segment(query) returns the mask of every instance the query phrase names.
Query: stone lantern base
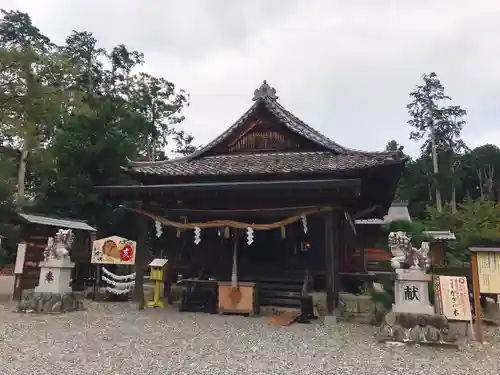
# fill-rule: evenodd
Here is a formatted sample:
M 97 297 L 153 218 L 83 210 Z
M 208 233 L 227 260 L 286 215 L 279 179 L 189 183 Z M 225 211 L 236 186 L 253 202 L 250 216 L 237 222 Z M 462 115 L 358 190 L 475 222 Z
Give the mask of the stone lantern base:
M 29 294 L 18 304 L 17 310 L 19 312 L 56 313 L 64 313 L 83 309 L 83 303 L 81 297 L 72 291 L 70 286 L 72 269 L 74 268 L 74 263 L 67 257 L 59 259 L 52 258 L 40 263 L 41 268 L 40 273 L 39 283 L 33 292 Z
M 55 293 L 31 292 L 30 294 L 26 295 L 24 299 L 17 304 L 17 312 L 22 313 L 38 313 L 57 314 L 81 310 L 84 310 L 82 298 L 76 293 L 72 292 L 59 294 Z
M 428 287 L 432 277 L 420 269 L 411 269 L 404 272 L 397 273 L 394 290 L 395 296 L 395 302 L 391 311 L 386 314 L 383 321 L 379 338 L 380 341 L 391 341 L 396 342 L 435 345 L 454 345 L 456 338 L 451 335 L 447 318 L 445 316 L 436 314 L 433 307 L 429 302 Z

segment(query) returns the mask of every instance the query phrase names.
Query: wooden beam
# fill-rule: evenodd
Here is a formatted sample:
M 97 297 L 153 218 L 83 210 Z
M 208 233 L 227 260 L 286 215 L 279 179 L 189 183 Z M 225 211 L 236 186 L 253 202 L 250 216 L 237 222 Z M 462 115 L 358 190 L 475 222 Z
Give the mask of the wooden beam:
M 207 217 L 212 219 L 217 218 L 254 217 L 287 217 L 299 215 L 309 210 L 322 207 L 321 205 L 313 206 L 280 207 L 267 207 L 243 209 L 211 209 L 189 208 L 170 208 L 163 206 L 160 204 L 153 204 L 151 207 L 151 212 L 158 214 L 160 216 L 169 216 L 167 215 L 182 216 Z
M 260 194 L 265 192 L 278 194 L 278 195 L 297 190 L 309 191 L 316 195 L 320 191 L 331 191 L 336 193 L 346 191 L 355 196 L 359 196 L 361 185 L 361 180 L 357 178 L 338 178 L 336 179 L 320 179 L 278 180 L 242 181 L 220 182 L 209 182 L 187 183 L 152 185 L 127 185 L 105 186 L 95 186 L 94 188 L 102 197 L 113 197 L 125 199 L 134 199 L 139 200 L 155 197 L 163 199 L 165 197 L 173 199 L 180 199 L 186 197 L 199 197 L 201 193 L 218 193 L 240 195 L 244 192 L 258 193 Z

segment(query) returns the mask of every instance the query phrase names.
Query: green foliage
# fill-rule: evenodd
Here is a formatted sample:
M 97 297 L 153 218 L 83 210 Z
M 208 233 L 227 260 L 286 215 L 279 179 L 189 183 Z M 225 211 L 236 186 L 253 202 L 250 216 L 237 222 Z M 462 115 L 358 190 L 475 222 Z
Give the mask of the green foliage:
M 388 310 L 390 310 L 394 301 L 393 292 L 383 291 L 383 292 L 372 290 L 371 293 L 371 297 L 374 303 L 382 303 L 383 306 Z M 393 281 L 392 284 L 394 283 Z
M 413 129 L 410 135 L 410 139 L 419 140 L 427 136 L 428 138 L 422 147 L 423 149 L 427 149 L 430 141 L 430 132 L 437 127 L 441 114 L 442 109 L 441 102 L 451 99 L 444 93 L 444 88 L 435 72 L 422 75 L 423 84 L 416 86 L 415 90 L 410 93 L 411 101 L 407 106 L 408 112 L 410 116 L 408 123 Z
M 108 50 L 100 47 L 90 31 L 72 32 L 61 46 L 55 45 L 34 26 L 30 17 L 24 13 L 3 11 L 3 17 L 0 21 L 0 81 L 0 134 L 2 142 L 12 149 L 27 151 L 26 193 L 34 211 L 48 214 L 86 219 L 101 229 L 117 233 L 124 228 L 135 229 L 134 217 L 126 219 L 112 212 L 117 203 L 100 201 L 93 188 L 97 185 L 129 184 L 133 183 L 120 169 L 128 160 L 143 157 L 154 161 L 164 157 L 166 149 L 185 155 L 193 151 L 193 137 L 176 127 L 184 120 L 182 110 L 188 103 L 189 95 L 164 78 L 152 76 L 138 70 L 144 61 L 144 55 L 121 44 Z M 15 178 L 21 157 L 17 152 L 17 159 L 6 161 L 13 169 Z M 10 190 L 0 192 L 7 199 L 13 195 Z M 133 237 L 133 233 L 123 233 Z
M 471 246 L 483 244 L 500 243 L 500 205 L 492 201 L 476 200 L 469 200 L 459 205 L 457 213 L 453 213 L 450 207 L 445 206 L 442 213 L 437 212 L 434 208 L 429 208 L 429 214 L 430 218 L 427 224 L 431 229 L 438 230 L 450 230 L 455 233 L 457 240 L 453 245 L 455 252 L 455 257 L 462 259 L 467 256 L 467 249 Z
M 416 140 L 424 139 L 421 149 L 421 159 L 427 158 L 432 161 L 431 168 L 425 168 L 425 185 L 428 190 L 428 196 L 432 202 L 434 192 L 437 209 L 441 211 L 442 201 L 442 190 L 449 190 L 449 196 L 448 200 L 455 211 L 457 200 L 457 189 L 463 176 L 462 170 L 460 169 L 461 157 L 468 148 L 461 138 L 461 134 L 465 121 L 466 111 L 457 105 L 446 105 L 451 98 L 445 94 L 444 89 L 436 73 L 423 74 L 423 84 L 419 85 L 410 93 L 411 101 L 407 106 L 410 118 L 408 123 L 412 129 L 409 139 Z
M 481 199 L 494 201 L 498 200 L 498 187 L 500 187 L 500 149 L 493 145 L 484 145 L 457 156 L 455 175 L 460 177 L 460 181 L 456 183 L 456 197 L 457 203 Z M 407 162 L 406 168 L 399 182 L 397 192 L 397 199 L 407 201 L 411 217 L 425 221 L 429 219 L 429 212 L 426 207 L 433 205 L 433 192 L 435 184 L 432 178 L 432 162 L 430 156 L 422 154 L 419 158 L 411 159 Z M 451 202 L 451 184 L 445 184 L 440 188 L 445 202 Z M 446 172 L 446 167 L 441 170 Z

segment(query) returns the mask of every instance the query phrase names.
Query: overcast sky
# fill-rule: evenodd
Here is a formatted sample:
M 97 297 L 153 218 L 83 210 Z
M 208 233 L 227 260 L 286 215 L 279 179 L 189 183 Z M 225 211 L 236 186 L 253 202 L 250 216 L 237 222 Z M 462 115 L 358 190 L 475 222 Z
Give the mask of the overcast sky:
M 253 92 L 265 78 L 277 91 L 281 103 L 294 114 L 342 145 L 359 149 L 380 150 L 392 139 L 404 144 L 406 152 L 418 153 L 418 144 L 408 140 L 407 111 L 408 93 L 420 82 L 422 73 L 436 71 L 450 97 L 469 112 L 463 137 L 471 147 L 486 143 L 500 144 L 500 0 L 392 0 L 146 0 L 0 0 L 0 7 L 28 12 L 38 27 L 56 42 L 62 42 L 72 29 L 91 31 L 104 48 L 122 43 L 145 54 L 146 60 L 144 70 L 168 79 L 191 93 L 191 106 L 186 112 L 187 118 L 183 127 L 194 135 L 197 144 L 205 144 L 233 123 L 250 105 Z

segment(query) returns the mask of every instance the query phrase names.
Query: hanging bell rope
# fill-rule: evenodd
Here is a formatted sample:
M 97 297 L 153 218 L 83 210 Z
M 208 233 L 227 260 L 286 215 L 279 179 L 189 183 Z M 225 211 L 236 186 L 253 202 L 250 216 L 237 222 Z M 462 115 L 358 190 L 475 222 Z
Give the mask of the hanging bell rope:
M 256 224 L 230 220 L 217 220 L 205 222 L 184 223 L 170 220 L 156 215 L 145 210 L 123 207 L 122 209 L 134 212 L 148 217 L 159 222 L 165 226 L 171 226 L 180 229 L 190 229 L 192 230 L 196 228 L 202 229 L 223 227 L 227 227 L 239 229 L 244 229 L 251 228 L 255 230 L 270 230 L 284 227 L 290 224 L 300 221 L 302 216 L 307 216 L 318 213 L 332 211 L 336 208 L 329 205 L 308 210 L 298 215 L 294 216 L 275 222 L 267 224 Z

